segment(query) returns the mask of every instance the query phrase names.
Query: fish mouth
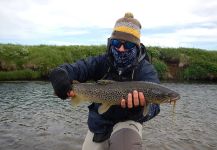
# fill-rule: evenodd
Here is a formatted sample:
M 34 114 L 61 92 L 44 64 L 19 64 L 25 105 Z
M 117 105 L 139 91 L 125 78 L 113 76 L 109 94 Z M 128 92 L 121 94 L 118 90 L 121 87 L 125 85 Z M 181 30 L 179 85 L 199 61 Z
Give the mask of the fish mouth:
M 180 95 L 177 96 L 170 99 L 170 103 L 177 101 L 179 98 L 180 100 Z
M 176 102 L 179 98 L 180 100 L 180 95 L 173 95 L 175 96 L 168 97 L 159 103 L 171 103 Z

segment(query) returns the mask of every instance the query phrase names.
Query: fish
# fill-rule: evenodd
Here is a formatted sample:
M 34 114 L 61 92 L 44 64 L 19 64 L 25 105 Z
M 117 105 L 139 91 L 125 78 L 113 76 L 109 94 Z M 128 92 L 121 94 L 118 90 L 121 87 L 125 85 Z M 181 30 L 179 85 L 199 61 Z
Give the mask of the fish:
M 111 106 L 116 105 L 120 105 L 122 98 L 127 99 L 127 94 L 136 90 L 139 92 L 143 92 L 147 105 L 152 104 L 172 103 L 173 101 L 175 105 L 175 103 L 179 98 L 180 100 L 180 94 L 160 84 L 155 83 L 151 82 L 141 81 L 131 81 L 121 82 L 110 80 L 99 80 L 96 82 L 82 83 L 74 82 L 72 85 L 72 89 L 74 93 L 74 95 L 71 100 L 73 105 L 76 105 L 83 101 L 86 101 L 96 103 L 101 103 L 101 104 L 98 109 L 98 113 L 101 114 L 105 113 Z M 145 107 L 144 110 L 143 115 L 147 114 L 148 110 L 149 107 Z

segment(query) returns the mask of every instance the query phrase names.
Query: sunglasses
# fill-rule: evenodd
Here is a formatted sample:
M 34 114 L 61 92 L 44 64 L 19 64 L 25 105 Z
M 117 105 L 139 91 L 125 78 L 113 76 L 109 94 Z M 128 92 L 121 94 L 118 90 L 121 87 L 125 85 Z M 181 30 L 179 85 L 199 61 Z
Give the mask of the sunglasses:
M 131 49 L 136 46 L 136 44 L 128 41 L 124 41 L 115 39 L 111 39 L 111 45 L 117 48 L 120 48 L 123 43 L 124 49 Z

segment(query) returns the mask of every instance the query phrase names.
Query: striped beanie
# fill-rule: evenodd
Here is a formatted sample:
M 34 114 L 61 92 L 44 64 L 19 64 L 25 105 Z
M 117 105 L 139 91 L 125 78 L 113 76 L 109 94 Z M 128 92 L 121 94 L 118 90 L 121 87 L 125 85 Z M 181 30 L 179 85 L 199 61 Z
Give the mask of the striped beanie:
M 117 20 L 112 33 L 111 38 L 112 39 L 117 39 L 129 41 L 137 44 L 138 46 L 140 43 L 140 34 L 141 26 L 140 22 L 136 19 L 134 17 L 132 13 L 125 13 L 125 15 L 124 17 Z

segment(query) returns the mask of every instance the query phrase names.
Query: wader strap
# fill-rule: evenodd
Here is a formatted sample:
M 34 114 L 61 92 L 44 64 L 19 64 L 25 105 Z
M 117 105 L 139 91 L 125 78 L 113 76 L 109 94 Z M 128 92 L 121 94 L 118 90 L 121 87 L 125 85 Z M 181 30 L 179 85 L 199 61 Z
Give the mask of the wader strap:
M 102 79 L 106 79 L 107 78 L 109 73 L 111 69 L 110 66 L 107 71 L 103 77 L 102 78 Z
M 138 59 L 138 63 L 144 59 L 146 55 L 147 54 L 145 54 L 141 55 L 142 56 Z

